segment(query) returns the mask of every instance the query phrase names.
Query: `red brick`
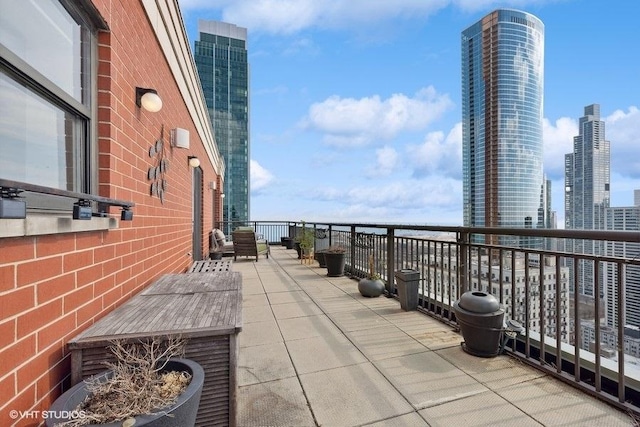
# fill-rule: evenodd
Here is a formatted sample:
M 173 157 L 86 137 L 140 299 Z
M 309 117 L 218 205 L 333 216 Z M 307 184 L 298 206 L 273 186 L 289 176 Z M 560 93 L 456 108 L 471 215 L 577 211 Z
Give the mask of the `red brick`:
M 37 332 L 37 349 L 40 350 L 48 347 L 57 342 L 63 343 L 65 339 L 71 335 L 75 335 L 76 321 L 76 317 L 75 313 L 70 313 L 58 319 L 52 323 L 44 327 Z
M 0 359 L 3 363 L 0 363 L 0 378 L 15 369 L 16 366 L 25 362 L 26 358 L 34 354 L 36 349 L 35 342 L 35 336 L 32 335 L 0 350 Z
M 106 293 L 102 297 L 102 308 L 105 309 L 115 306 L 118 302 L 122 300 L 123 296 L 124 296 L 122 287 L 118 287 Z
M 15 375 L 9 375 L 0 381 L 0 402 L 9 402 L 16 394 L 17 389 L 15 384 L 16 380 Z M 1 425 L 9 425 L 9 423 L 4 423 Z M 0 418 L 0 421 L 2 421 L 2 418 Z
M 91 301 L 93 298 L 93 285 L 86 285 L 83 287 L 75 290 L 63 298 L 64 304 L 63 308 L 65 314 L 76 311 L 80 307 Z
M 9 263 L 31 259 L 35 257 L 34 238 L 3 238 L 0 247 L 0 259 L 5 263 Z
M 62 274 L 62 257 L 60 256 L 43 259 L 38 259 L 34 261 L 18 264 L 17 275 L 18 280 L 17 281 L 19 287 L 28 284 L 34 283 Z
M 80 308 L 76 312 L 76 326 L 79 328 L 84 327 L 86 323 L 91 324 L 96 317 L 101 313 L 102 307 L 102 300 L 95 300 L 90 303 Z
M 39 425 L 41 418 L 22 418 L 15 421 L 8 416 L 8 410 L 16 410 L 25 413 L 34 409 L 35 395 L 35 386 L 31 386 L 12 398 L 6 407 L 2 410 L 2 414 L 0 414 L 0 422 L 7 421 L 11 421 L 1 425 L 11 425 L 15 427 L 30 427 Z M 11 423 L 15 422 L 15 424 Z
M 0 304 L 0 319 L 5 319 L 30 309 L 35 306 L 34 287 L 26 287 L 11 291 L 2 295 L 2 304 Z
M 23 337 L 28 335 L 46 325 L 62 315 L 62 301 L 58 299 L 40 306 L 35 309 L 18 316 L 17 321 L 17 333 L 18 337 Z
M 16 287 L 16 283 L 15 272 L 16 270 L 14 265 L 4 265 L 0 267 L 0 293 L 14 288 Z
M 114 274 L 122 268 L 122 259 L 120 258 L 116 258 L 114 259 L 109 261 L 102 264 L 103 270 L 102 274 L 105 276 L 113 275 Z
M 64 234 L 51 234 L 53 235 L 38 236 L 36 240 L 36 257 L 39 258 L 47 257 L 73 251 L 75 248 L 75 240 Z
M 36 285 L 36 296 L 38 304 L 42 304 L 56 298 L 59 298 L 75 289 L 76 285 L 75 280 L 75 273 L 70 273 L 56 277 Z
M 16 323 L 15 318 L 11 320 L 3 321 L 0 325 L 0 348 L 4 348 L 16 341 Z
M 115 276 L 111 275 L 98 281 L 93 284 L 94 290 L 93 292 L 94 298 L 98 298 L 115 287 Z
M 111 245 L 107 245 L 109 246 L 104 246 L 94 249 L 94 263 L 100 263 L 109 260 L 113 259 L 115 256 L 115 246 Z
M 64 272 L 69 272 L 81 269 L 94 264 L 94 251 L 89 249 L 81 251 L 72 253 L 64 255 L 63 260 L 63 268 Z
M 18 390 L 22 390 L 36 382 L 37 379 L 46 374 L 53 362 L 62 358 L 62 351 L 60 347 L 56 348 L 41 352 L 30 360 L 28 365 L 22 367 L 17 370 L 17 384 Z
M 88 284 L 94 283 L 96 281 L 102 278 L 102 265 L 94 265 L 87 268 L 81 269 L 83 270 L 78 270 L 77 275 L 77 282 L 76 287 L 82 287 Z
M 103 232 L 91 232 L 89 233 L 79 233 L 76 237 L 75 242 L 76 240 L 76 250 L 81 250 L 95 247 L 101 245 L 103 240 Z
M 36 386 L 37 399 L 42 402 L 45 408 L 49 408 L 53 402 L 61 393 L 63 384 L 70 381 L 70 371 L 71 369 L 70 356 L 68 355 L 52 364 L 47 370 L 45 375 L 38 379 Z

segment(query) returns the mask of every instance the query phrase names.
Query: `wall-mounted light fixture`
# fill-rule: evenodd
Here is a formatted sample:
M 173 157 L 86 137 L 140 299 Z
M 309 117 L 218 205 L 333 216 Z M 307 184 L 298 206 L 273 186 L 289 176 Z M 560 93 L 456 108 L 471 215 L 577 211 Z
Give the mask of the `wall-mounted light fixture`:
M 162 99 L 158 95 L 156 89 L 144 88 L 136 87 L 136 105 L 150 112 L 157 112 L 161 110 L 162 106 Z
M 225 198 L 225 193 L 221 193 L 220 197 L 223 198 Z
M 189 164 L 192 168 L 196 168 L 200 166 L 200 161 L 197 157 L 193 156 L 189 156 L 188 158 Z

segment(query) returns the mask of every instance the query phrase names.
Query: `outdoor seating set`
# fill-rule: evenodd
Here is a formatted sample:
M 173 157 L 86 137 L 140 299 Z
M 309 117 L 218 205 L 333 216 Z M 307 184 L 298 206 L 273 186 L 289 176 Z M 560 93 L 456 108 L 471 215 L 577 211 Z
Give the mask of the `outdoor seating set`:
M 218 259 L 225 257 L 233 256 L 235 261 L 239 257 L 254 257 L 258 261 L 260 255 L 265 255 L 268 259 L 270 250 L 268 241 L 261 236 L 255 233 L 252 227 L 239 227 L 232 231 L 232 241 L 228 242 L 224 233 L 219 229 L 215 229 L 211 231 L 209 236 L 210 244 L 209 254 L 210 259 Z

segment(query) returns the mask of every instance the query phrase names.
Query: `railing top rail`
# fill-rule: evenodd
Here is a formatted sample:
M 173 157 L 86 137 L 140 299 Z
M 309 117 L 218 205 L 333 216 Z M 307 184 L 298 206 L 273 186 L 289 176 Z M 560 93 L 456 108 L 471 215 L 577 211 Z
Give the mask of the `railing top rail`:
M 366 223 L 327 222 L 319 221 L 304 221 L 308 225 L 317 225 L 337 227 L 349 227 L 373 229 L 417 231 L 437 232 L 444 233 L 493 235 L 514 236 L 545 237 L 552 238 L 599 240 L 607 241 L 636 242 L 640 243 L 640 231 L 623 231 L 589 230 L 545 229 L 517 228 L 477 227 L 449 226 L 406 224 Z M 247 221 L 254 223 L 281 223 L 294 224 L 301 223 L 301 221 Z

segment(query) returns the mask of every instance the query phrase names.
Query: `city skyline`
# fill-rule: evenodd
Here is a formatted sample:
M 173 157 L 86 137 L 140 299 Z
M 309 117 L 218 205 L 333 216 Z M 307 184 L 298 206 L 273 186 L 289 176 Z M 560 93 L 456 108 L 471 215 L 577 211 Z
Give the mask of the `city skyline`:
M 545 23 L 544 172 L 552 183 L 554 208 L 560 227 L 564 222 L 563 201 L 564 155 L 572 151 L 572 139 L 577 134 L 579 113 L 585 105 L 600 103 L 612 152 L 611 205 L 632 205 L 633 189 L 640 187 L 635 135 L 640 134 L 640 112 L 637 107 L 640 91 L 634 80 L 640 73 L 639 61 L 630 54 L 633 10 L 639 7 L 619 1 L 606 4 L 608 8 L 585 7 L 585 1 L 560 1 L 483 2 L 481 7 L 472 2 L 443 2 L 438 5 L 408 2 L 364 8 L 359 2 L 314 3 L 301 0 L 284 12 L 284 2 L 265 1 L 260 8 L 244 1 L 214 3 L 191 0 L 179 0 L 191 44 L 197 37 L 197 18 L 230 22 L 248 29 L 249 62 L 251 66 L 251 107 L 252 219 L 329 220 L 349 219 L 370 222 L 394 222 L 453 225 L 462 225 L 462 193 L 460 32 L 497 7 L 513 7 L 536 15 Z M 598 51 L 598 60 L 584 61 L 594 51 Z M 583 37 L 588 28 L 598 37 Z

